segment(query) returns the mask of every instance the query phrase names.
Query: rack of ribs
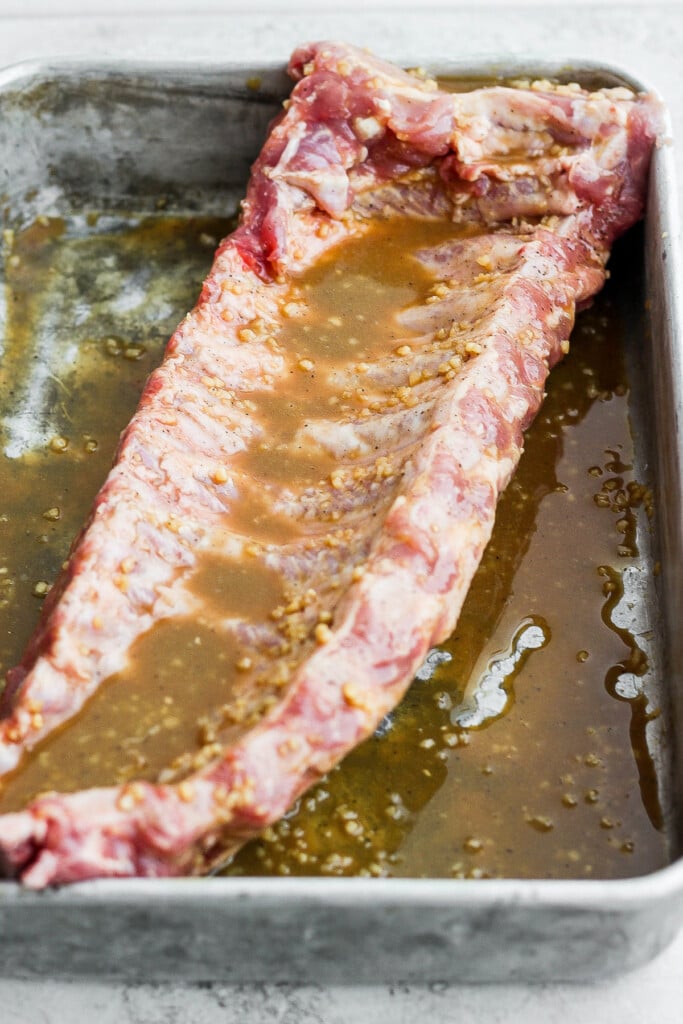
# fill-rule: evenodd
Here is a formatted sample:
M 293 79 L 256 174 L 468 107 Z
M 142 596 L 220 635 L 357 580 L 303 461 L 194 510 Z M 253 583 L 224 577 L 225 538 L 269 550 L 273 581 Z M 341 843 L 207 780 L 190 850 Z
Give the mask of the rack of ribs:
M 450 635 L 492 529 L 496 505 L 522 454 L 524 432 L 540 406 L 549 369 L 567 352 L 574 316 L 602 286 L 611 244 L 642 215 L 650 157 L 659 129 L 658 102 L 620 87 L 589 93 L 574 85 L 497 86 L 457 94 L 339 42 L 301 47 L 289 62 L 295 86 L 252 169 L 238 228 L 220 246 L 196 307 L 179 325 L 120 442 L 116 460 L 43 612 L 22 663 L 9 673 L 0 728 L 1 798 L 23 784 L 28 804 L 0 815 L 0 849 L 6 872 L 34 887 L 101 876 L 205 874 L 288 810 L 300 794 L 370 734 L 399 701 L 431 646 Z M 133 765 L 115 767 L 122 748 L 115 722 L 150 711 L 161 716 L 169 693 L 186 693 L 183 727 L 151 729 Z M 70 763 L 72 735 L 86 730 L 95 765 L 107 741 L 98 720 L 114 734 L 109 777 L 85 774 L 63 782 L 40 778 L 39 762 Z

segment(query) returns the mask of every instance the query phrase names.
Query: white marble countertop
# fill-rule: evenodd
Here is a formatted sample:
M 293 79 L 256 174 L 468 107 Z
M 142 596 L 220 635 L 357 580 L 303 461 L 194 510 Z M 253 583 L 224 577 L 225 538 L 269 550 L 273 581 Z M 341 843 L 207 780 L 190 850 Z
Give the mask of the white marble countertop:
M 683 77 L 679 71 L 683 46 L 683 5 L 566 2 L 478 4 L 472 0 L 442 0 L 416 15 L 419 4 L 382 1 L 373 4 L 347 0 L 344 14 L 321 13 L 322 1 L 253 3 L 247 15 L 225 0 L 117 0 L 116 4 L 93 0 L 0 0 L 0 67 L 26 59 L 60 56 L 236 60 L 285 59 L 294 45 L 307 39 L 340 37 L 367 46 L 380 53 L 417 63 L 435 58 L 476 58 L 492 54 L 554 59 L 573 57 L 618 65 L 655 86 L 670 106 L 675 137 L 683 138 Z M 282 985 L 251 986 L 205 985 L 129 985 L 87 982 L 0 980 L 0 1018 L 4 1024 L 91 1024 L 196 1024 L 273 1021 L 279 1024 L 405 1022 L 513 1024 L 568 1024 L 580 1019 L 590 1024 L 640 1024 L 651 1019 L 666 1024 L 680 1021 L 683 990 L 683 933 L 653 962 L 621 978 L 594 985 L 408 986 L 327 987 Z M 678 180 L 683 183 L 683 167 L 678 157 Z

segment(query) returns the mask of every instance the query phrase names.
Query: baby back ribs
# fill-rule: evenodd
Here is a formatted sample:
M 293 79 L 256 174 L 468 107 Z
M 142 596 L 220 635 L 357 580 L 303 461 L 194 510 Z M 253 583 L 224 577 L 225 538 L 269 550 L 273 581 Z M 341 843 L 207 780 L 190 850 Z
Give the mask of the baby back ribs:
M 567 352 L 575 314 L 602 286 L 611 243 L 642 215 L 649 159 L 659 126 L 656 101 L 621 88 L 593 92 L 544 82 L 453 94 L 346 45 L 322 42 L 295 52 L 289 66 L 296 85 L 253 168 L 238 229 L 221 244 L 197 305 L 178 327 L 120 443 L 115 461 L 20 666 L 9 673 L 0 732 L 0 768 L 11 786 L 36 751 L 85 722 L 94 700 L 148 684 L 153 670 L 191 691 L 207 702 L 196 749 L 148 763 L 124 781 L 34 796 L 26 808 L 0 815 L 0 848 L 7 870 L 32 887 L 99 876 L 205 873 L 286 811 L 301 793 L 370 733 L 401 698 L 430 647 L 451 632 L 491 531 L 498 497 L 521 458 L 524 431 L 541 405 L 548 370 Z

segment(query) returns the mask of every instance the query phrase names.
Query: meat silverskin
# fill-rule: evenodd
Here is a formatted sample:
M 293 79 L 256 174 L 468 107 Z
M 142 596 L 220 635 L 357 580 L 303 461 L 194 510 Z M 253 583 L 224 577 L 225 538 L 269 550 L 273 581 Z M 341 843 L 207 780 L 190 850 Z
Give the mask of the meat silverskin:
M 230 684 L 252 714 L 221 726 L 188 772 L 76 792 L 41 794 L 24 810 L 0 816 L 0 851 L 6 871 L 32 888 L 102 876 L 165 876 L 206 873 L 287 811 L 297 797 L 371 733 L 401 698 L 431 646 L 450 635 L 492 529 L 497 500 L 521 458 L 524 431 L 540 407 L 548 371 L 567 351 L 575 314 L 603 286 L 610 247 L 643 213 L 649 162 L 661 125 L 657 100 L 619 88 L 592 92 L 545 82 L 452 94 L 344 43 L 304 45 L 288 65 L 296 84 L 252 169 L 239 226 L 219 247 L 197 305 L 178 327 L 120 442 L 116 462 L 50 596 L 21 665 L 9 672 L 0 731 L 0 773 L 11 773 L 38 743 L 79 712 L 104 681 L 126 670 L 134 644 L 161 623 L 206 620 L 234 646 L 241 671 Z M 267 410 L 296 368 L 313 366 L 281 340 L 305 314 L 295 286 L 304 273 L 350 240 L 408 219 L 452 225 L 452 237 L 417 247 L 415 259 L 435 287 L 424 299 L 396 312 L 397 340 L 362 368 L 368 393 L 349 398 L 360 368 L 352 358 L 332 364 L 321 386 L 327 400 L 292 429 L 291 444 L 333 467 L 323 480 L 250 476 L 249 456 L 267 437 Z M 193 582 L 205 557 L 255 561 L 295 599 L 258 620 L 237 608 L 216 615 Z M 251 536 L 246 526 L 256 501 L 265 526 Z

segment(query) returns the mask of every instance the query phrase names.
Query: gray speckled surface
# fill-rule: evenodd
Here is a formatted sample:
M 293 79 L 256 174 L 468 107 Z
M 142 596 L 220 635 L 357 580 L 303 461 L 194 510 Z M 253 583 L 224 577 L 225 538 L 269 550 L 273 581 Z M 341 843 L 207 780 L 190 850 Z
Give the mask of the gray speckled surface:
M 675 136 L 683 126 L 683 80 L 679 71 L 683 40 L 683 7 L 677 4 L 637 6 L 552 3 L 526 6 L 499 3 L 492 7 L 454 2 L 448 8 L 416 14 L 387 9 L 368 11 L 354 1 L 346 14 L 330 15 L 303 10 L 287 14 L 273 1 L 269 13 L 113 17 L 101 1 L 88 4 L 58 0 L 42 5 L 36 0 L 25 6 L 0 3 L 0 65 L 52 55 L 154 57 L 190 60 L 197 57 L 231 60 L 285 59 L 292 46 L 306 38 L 339 36 L 416 63 L 434 55 L 474 57 L 493 53 L 589 59 L 618 64 L 657 87 L 671 108 Z M 681 1019 L 680 998 L 683 993 L 683 934 L 652 963 L 621 978 L 593 985 L 409 986 L 333 986 L 137 985 L 1 980 L 0 986 L 1 1019 L 8 1024 L 96 1020 L 102 1024 L 232 1021 L 323 1022 L 334 1024 L 355 1021 L 521 1022 L 557 1024 L 582 1019 L 590 1022 L 630 1024 L 652 1019 L 668 1024 Z M 169 2 L 166 11 L 190 10 L 190 3 Z M 58 11 L 88 13 L 86 17 L 57 17 Z M 143 10 L 164 10 L 163 2 L 141 6 Z M 20 8 L 36 17 L 8 17 Z
M 616 981 L 590 986 L 545 985 L 463 986 L 335 986 L 331 987 L 280 985 L 136 985 L 6 982 L 0 985 L 4 1024 L 84 1024 L 92 1021 L 98 1024 L 266 1024 L 452 1024 L 575 1024 L 638 1024 L 655 1020 L 660 1024 L 680 1024 L 680 1004 L 681 988 L 680 974 L 683 943 L 676 944 L 657 961 Z

